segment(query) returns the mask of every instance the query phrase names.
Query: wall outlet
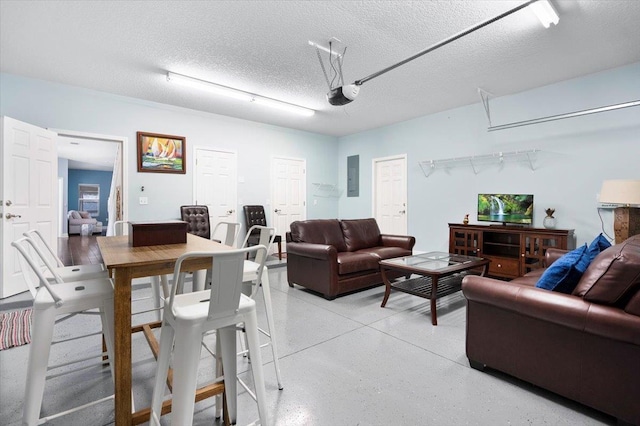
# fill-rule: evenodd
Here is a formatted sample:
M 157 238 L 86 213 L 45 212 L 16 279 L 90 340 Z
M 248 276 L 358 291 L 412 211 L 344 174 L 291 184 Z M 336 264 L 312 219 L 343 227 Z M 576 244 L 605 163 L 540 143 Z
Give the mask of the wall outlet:
M 148 203 L 148 197 L 139 197 L 139 204 L 142 205 L 147 205 Z

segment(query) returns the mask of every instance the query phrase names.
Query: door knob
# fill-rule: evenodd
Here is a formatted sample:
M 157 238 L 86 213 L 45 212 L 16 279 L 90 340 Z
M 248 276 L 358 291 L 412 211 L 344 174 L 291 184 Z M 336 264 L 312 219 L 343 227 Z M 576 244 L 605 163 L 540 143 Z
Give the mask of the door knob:
M 404 214 L 406 213 L 406 210 L 403 210 L 399 211 L 399 213 Z
M 5 204 L 7 205 L 5 206 L 11 206 L 12 204 L 13 203 L 9 200 L 7 200 Z
M 21 215 L 16 215 L 9 213 L 7 213 L 5 217 L 7 218 L 5 219 L 20 218 L 21 218 Z
M 229 215 L 235 212 L 233 211 L 235 210 L 231 209 L 226 212 L 228 215 Z

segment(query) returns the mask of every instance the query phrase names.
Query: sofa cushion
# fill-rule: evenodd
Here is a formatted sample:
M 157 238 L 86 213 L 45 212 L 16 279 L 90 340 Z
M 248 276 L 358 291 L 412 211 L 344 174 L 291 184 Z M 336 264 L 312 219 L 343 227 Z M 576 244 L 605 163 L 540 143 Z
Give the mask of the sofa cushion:
M 611 243 L 604 237 L 601 232 L 591 243 L 588 248 L 587 252 L 590 264 L 594 260 L 597 255 L 608 248 L 611 247 Z
M 638 316 L 640 316 L 640 291 L 636 291 L 636 292 L 633 296 L 629 301 L 625 307 L 625 312 Z
M 291 233 L 291 238 L 293 242 L 301 242 L 330 245 L 334 246 L 339 253 L 347 250 L 343 236 L 340 221 L 336 219 L 315 219 L 317 220 L 299 221 L 295 221 L 290 225 Z
M 70 214 L 70 219 L 82 219 L 82 217 L 78 211 L 71 211 Z
M 578 282 L 584 271 L 578 269 L 582 257 L 586 255 L 587 249 L 587 244 L 565 254 L 546 269 L 536 284 L 536 287 L 544 289 L 556 291 L 568 294 L 572 292 Z
M 379 259 L 376 257 L 368 253 L 339 252 L 337 256 L 338 268 L 338 274 L 340 275 L 371 270 L 379 270 Z
M 373 217 L 367 219 L 347 220 L 343 220 L 340 222 L 345 243 L 348 251 L 356 251 L 365 248 L 375 247 L 381 245 L 380 240 L 380 231 L 376 221 Z
M 412 253 L 412 251 L 400 247 L 381 246 L 377 247 L 374 247 L 362 249 L 357 251 L 357 253 L 367 253 L 374 256 L 379 260 L 381 260 L 399 257 L 410 256 Z
M 622 243 L 609 247 L 598 255 L 591 263 L 580 281 L 573 294 L 591 302 L 613 305 L 622 300 L 640 285 L 640 235 L 628 239 Z

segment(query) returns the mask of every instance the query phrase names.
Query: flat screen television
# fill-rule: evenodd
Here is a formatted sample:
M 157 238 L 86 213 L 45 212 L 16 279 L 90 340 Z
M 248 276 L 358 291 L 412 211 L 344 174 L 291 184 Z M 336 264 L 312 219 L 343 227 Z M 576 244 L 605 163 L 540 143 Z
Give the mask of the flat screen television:
M 504 224 L 531 224 L 533 216 L 533 194 L 478 194 L 478 214 L 477 219 L 481 222 L 500 222 Z

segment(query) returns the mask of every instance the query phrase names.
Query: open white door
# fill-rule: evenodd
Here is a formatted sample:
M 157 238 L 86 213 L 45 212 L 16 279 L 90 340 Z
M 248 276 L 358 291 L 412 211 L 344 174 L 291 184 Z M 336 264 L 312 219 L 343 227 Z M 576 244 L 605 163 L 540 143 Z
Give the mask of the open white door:
M 194 196 L 195 204 L 208 206 L 210 218 L 210 226 L 212 231 L 219 222 L 237 222 L 237 154 L 233 152 L 221 151 L 202 148 L 195 148 L 195 154 L 196 164 L 195 169 Z M 224 234 L 211 236 L 219 240 L 224 240 Z
M 267 214 L 267 224 L 276 228 L 276 233 L 282 237 L 282 251 L 286 253 L 286 243 L 285 235 L 290 229 L 290 224 L 294 221 L 306 219 L 306 161 L 302 159 L 283 158 L 275 157 L 272 161 L 272 178 L 271 182 L 272 192 L 271 217 Z
M 0 176 L 0 201 L 1 205 L 0 232 L 2 243 L 0 255 L 0 273 L 2 280 L 0 284 L 0 299 L 28 290 L 20 269 L 16 250 L 11 246 L 11 242 L 21 237 L 23 233 L 31 229 L 38 229 L 53 249 L 57 251 L 57 178 L 58 168 L 56 148 L 57 133 L 6 117 L 2 117 L 2 142 L 0 152 L 0 162 L 2 169 Z
M 373 206 L 374 216 L 382 233 L 397 235 L 407 235 L 407 181 L 406 177 L 407 173 L 407 166 L 406 155 L 373 159 Z

